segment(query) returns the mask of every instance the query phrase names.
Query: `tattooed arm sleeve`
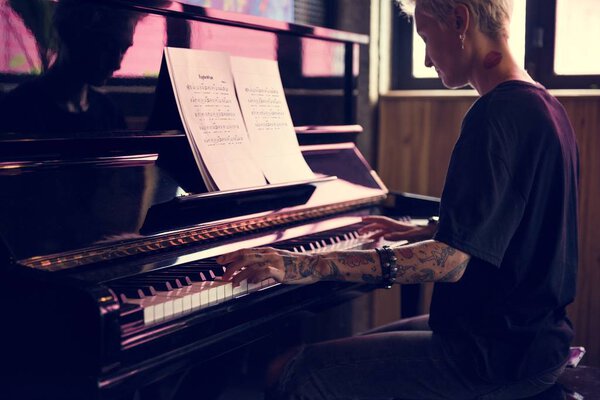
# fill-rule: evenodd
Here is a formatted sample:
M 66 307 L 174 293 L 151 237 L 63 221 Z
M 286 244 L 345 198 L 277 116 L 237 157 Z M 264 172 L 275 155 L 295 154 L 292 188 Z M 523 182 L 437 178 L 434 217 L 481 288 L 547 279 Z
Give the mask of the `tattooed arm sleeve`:
M 304 259 L 292 259 L 285 263 L 285 276 L 284 281 L 288 283 L 300 283 L 310 276 L 314 280 L 329 280 L 378 283 L 382 282 L 379 258 L 374 250 L 357 250 L 355 251 L 343 251 L 318 254 Z M 442 282 L 456 282 L 461 278 L 469 260 L 469 255 L 434 239 L 400 247 L 394 249 L 397 259 L 398 272 L 396 282 L 401 283 L 418 283 L 435 281 Z

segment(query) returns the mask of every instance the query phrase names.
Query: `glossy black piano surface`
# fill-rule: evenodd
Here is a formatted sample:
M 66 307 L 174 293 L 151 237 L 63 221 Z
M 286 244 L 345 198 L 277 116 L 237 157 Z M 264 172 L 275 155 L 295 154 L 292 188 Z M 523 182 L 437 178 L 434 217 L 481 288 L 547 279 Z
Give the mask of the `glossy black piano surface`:
M 10 113 L 3 113 L 0 131 L 14 131 L 36 135 L 93 132 L 112 130 L 145 131 L 149 128 L 180 128 L 177 118 L 171 118 L 173 110 L 165 110 L 156 95 L 163 47 L 168 46 L 221 51 L 240 56 L 278 60 L 289 106 L 295 126 L 346 125 L 355 123 L 355 101 L 357 85 L 359 44 L 369 41 L 365 36 L 195 6 L 187 2 L 156 0 L 143 1 L 113 0 L 100 1 L 64 0 L 57 2 L 50 0 L 1 0 L 0 27 L 4 39 L 0 44 L 3 56 L 0 60 L 0 95 L 21 85 L 20 93 L 10 95 Z M 93 86 L 89 94 L 87 115 L 61 112 L 50 103 L 58 97 L 68 95 L 82 80 Z M 56 64 L 62 65 L 57 73 Z
M 0 88 L 3 92 L 0 127 L 0 296 L 5 306 L 1 341 L 6 344 L 0 374 L 0 398 L 127 398 L 137 390 L 195 367 L 219 376 L 235 368 L 228 357 L 246 352 L 281 332 L 303 336 L 303 316 L 314 315 L 375 288 L 364 285 L 322 283 L 306 286 L 282 286 L 270 281 L 234 289 L 217 279 L 223 270 L 214 263 L 214 257 L 245 246 L 272 246 L 293 251 L 316 252 L 339 248 L 368 248 L 374 244 L 355 232 L 363 214 L 379 213 L 387 190 L 352 142 L 361 129 L 356 125 L 355 104 L 359 44 L 368 42 L 364 36 L 192 6 L 174 1 L 0 1 L 2 52 L 12 56 L 12 62 L 0 61 Z M 158 75 L 164 45 L 224 51 L 237 55 L 276 59 L 279 63 L 285 91 L 305 159 L 320 179 L 313 181 L 227 192 L 206 193 L 176 113 L 159 102 Z M 433 214 L 437 204 L 426 199 L 396 197 L 396 213 L 426 216 Z M 65 63 L 72 73 L 53 75 L 53 63 L 61 62 L 60 45 L 83 52 Z M 89 91 L 81 109 L 65 109 L 64 95 L 74 87 Z M 343 332 L 326 332 L 330 335 L 351 333 L 347 320 L 325 321 Z

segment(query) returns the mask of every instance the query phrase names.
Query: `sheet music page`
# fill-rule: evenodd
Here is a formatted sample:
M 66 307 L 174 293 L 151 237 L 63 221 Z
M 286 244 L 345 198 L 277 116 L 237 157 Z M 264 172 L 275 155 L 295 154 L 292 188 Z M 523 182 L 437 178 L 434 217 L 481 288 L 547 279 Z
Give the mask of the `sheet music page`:
M 165 56 L 179 111 L 197 162 L 209 190 L 227 190 L 261 186 L 266 184 L 265 178 L 253 156 L 248 136 L 236 97 L 231 72 L 229 55 L 225 53 L 175 48 L 165 48 Z
M 280 183 L 314 179 L 314 175 L 301 153 L 294 128 L 285 97 L 277 63 L 276 61 L 241 57 L 231 57 L 231 66 L 240 105 L 255 157 L 268 181 L 272 183 Z

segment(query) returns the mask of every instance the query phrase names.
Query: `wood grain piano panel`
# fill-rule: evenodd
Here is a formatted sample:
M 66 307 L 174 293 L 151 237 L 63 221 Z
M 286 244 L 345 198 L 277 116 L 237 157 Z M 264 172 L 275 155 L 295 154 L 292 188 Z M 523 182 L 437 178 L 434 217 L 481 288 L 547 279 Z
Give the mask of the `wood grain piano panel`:
M 471 91 L 450 92 L 442 91 L 405 91 L 391 93 L 381 97 L 380 108 L 380 133 L 377 171 L 391 191 L 404 191 L 433 196 L 440 196 L 451 152 L 458 135 L 462 118 L 476 98 L 476 93 Z M 600 235 L 600 177 L 600 91 L 568 91 L 560 90 L 553 92 L 565 107 L 570 117 L 576 133 L 580 152 L 580 189 L 579 266 L 577 298 L 568 311 L 576 330 L 575 344 L 585 346 L 588 352 L 584 360 L 584 364 L 600 366 L 600 342 L 597 338 L 600 330 L 600 296 L 595 288 L 600 287 L 600 244 L 597 239 Z M 422 293 L 420 312 L 428 312 L 432 287 L 427 284 Z

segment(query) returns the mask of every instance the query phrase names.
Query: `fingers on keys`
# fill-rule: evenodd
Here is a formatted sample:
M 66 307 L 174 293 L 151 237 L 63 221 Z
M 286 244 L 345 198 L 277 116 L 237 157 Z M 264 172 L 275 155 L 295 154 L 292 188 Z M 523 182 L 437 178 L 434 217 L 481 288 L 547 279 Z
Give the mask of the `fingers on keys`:
M 251 249 L 241 249 L 218 257 L 216 260 L 219 264 L 226 266 L 226 271 L 223 276 L 223 280 L 233 282 L 234 286 L 247 279 L 249 283 L 256 283 L 271 277 L 280 280 L 278 272 L 274 266 L 277 262 L 276 258 L 279 257 L 277 250 L 272 248 L 253 248 Z

